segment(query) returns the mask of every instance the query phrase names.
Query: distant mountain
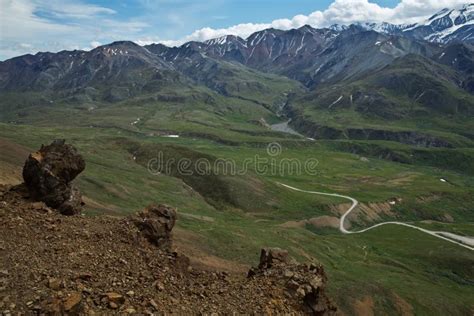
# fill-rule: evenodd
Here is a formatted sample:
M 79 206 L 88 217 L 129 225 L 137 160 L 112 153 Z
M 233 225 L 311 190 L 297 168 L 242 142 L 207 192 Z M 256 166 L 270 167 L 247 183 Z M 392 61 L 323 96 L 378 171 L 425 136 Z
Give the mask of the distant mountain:
M 474 44 L 474 3 L 464 5 L 456 9 L 450 9 L 446 8 L 435 14 L 425 21 L 410 25 L 395 25 L 388 23 L 364 23 L 358 24 L 362 27 L 384 33 L 394 35 L 406 36 L 416 39 L 429 41 L 430 42 L 447 44 L 449 43 L 460 42 Z
M 72 104 L 88 109 L 133 99 L 141 104 L 142 100 L 188 104 L 199 100 L 199 104 L 213 108 L 217 103 L 249 105 L 293 118 L 292 126 L 313 138 L 345 138 L 389 140 L 432 146 L 448 146 L 469 143 L 474 137 L 468 130 L 474 107 L 474 51 L 473 47 L 474 5 L 466 5 L 460 8 L 443 10 L 421 23 L 410 25 L 395 25 L 387 23 L 360 23 L 347 26 L 335 25 L 328 28 L 316 29 L 308 25 L 287 31 L 271 29 L 256 32 L 245 39 L 230 35 L 202 42 L 189 42 L 175 48 L 159 44 L 140 46 L 132 42 L 122 41 L 98 47 L 90 51 L 67 51 L 20 56 L 0 63 L 0 114 L 8 113 L 10 119 L 19 113 L 19 108 L 48 106 L 52 104 Z M 405 128 L 417 128 L 420 121 L 426 121 L 422 127 L 431 133 L 433 128 L 444 133 L 456 132 L 449 143 L 444 138 L 408 133 Z M 372 126 L 369 132 L 362 126 Z
M 357 80 L 341 82 L 333 85 L 328 85 L 292 99 L 285 109 L 288 116 L 292 119 L 291 123 L 292 127 L 311 138 L 320 139 L 385 140 L 426 147 L 446 147 L 471 146 L 474 135 L 470 129 L 466 129 L 474 115 L 474 98 L 459 88 L 460 76 L 457 72 L 433 61 L 416 55 L 408 55 L 398 59 L 390 65 Z M 456 136 L 450 138 L 446 136 L 451 134 Z
M 205 56 L 217 60 L 227 61 L 244 65 L 262 71 L 276 73 L 304 82 L 310 80 L 303 70 L 314 65 L 312 58 L 326 49 L 340 33 L 327 29 L 317 30 L 307 26 L 301 28 L 288 31 L 270 29 L 255 33 L 245 40 L 234 36 L 227 36 L 201 43 L 191 42 L 177 48 L 161 49 L 159 53 L 168 61 L 174 63 L 179 59 L 194 53 L 198 56 Z M 157 52 L 153 47 L 146 47 Z
M 462 78 L 459 84 L 462 88 L 472 94 L 474 94 L 474 51 L 471 47 L 460 43 L 447 46 L 433 58 L 438 62 L 454 69 L 460 73 Z
M 75 94 L 82 94 L 87 100 L 101 94 L 107 100 L 113 101 L 134 96 L 147 89 L 153 89 L 153 85 L 169 81 L 179 80 L 179 74 L 175 73 L 172 67 L 158 56 L 144 48 L 132 42 L 122 41 L 99 47 L 88 52 L 84 51 L 63 51 L 55 54 L 51 53 L 39 53 L 35 55 L 27 55 L 14 58 L 4 62 L 0 63 L 0 91 L 21 91 L 40 92 L 51 91 L 60 95 Z
M 380 68 L 387 65 L 395 59 L 408 54 L 419 54 L 425 56 L 433 56 L 439 48 L 423 41 L 419 41 L 404 37 L 375 32 L 359 25 L 337 28 L 315 29 L 307 25 L 300 28 L 287 31 L 269 29 L 254 33 L 249 38 L 245 39 L 233 36 L 226 36 L 201 43 L 193 42 L 187 43 L 179 47 L 169 48 L 162 45 L 151 45 L 146 47 L 167 61 L 174 64 L 182 64 L 185 58 L 188 65 L 195 64 L 204 57 L 241 64 L 261 71 L 275 73 L 297 80 L 310 87 L 323 83 L 336 82 L 340 80 L 358 76 Z
M 278 87 L 287 84 L 288 80 L 257 72 L 244 66 L 239 66 L 205 56 L 189 44 L 178 48 L 169 48 L 159 44 L 143 47 L 131 42 L 122 41 L 98 47 L 90 51 L 64 51 L 57 53 L 42 53 L 17 57 L 0 63 L 0 93 L 36 93 L 49 100 L 68 100 L 76 103 L 87 102 L 116 102 L 147 94 L 155 94 L 165 90 L 177 91 L 182 87 L 204 86 L 229 97 L 236 91 L 247 92 L 256 95 L 274 94 L 266 84 L 269 80 Z
M 260 71 L 273 73 L 295 79 L 310 87 L 357 78 L 387 66 L 396 59 L 411 54 L 432 58 L 438 55 L 438 62 L 448 65 L 447 58 L 455 52 L 440 57 L 446 47 L 438 44 L 462 43 L 467 44 L 474 43 L 474 4 L 468 4 L 456 9 L 443 9 L 424 22 L 411 25 L 395 25 L 387 23 L 360 23 L 347 26 L 335 25 L 329 28 L 317 29 L 307 26 L 287 31 L 269 29 L 254 33 L 246 39 L 230 35 L 202 42 L 190 42 L 178 47 L 167 47 L 158 43 L 142 47 L 131 42 L 117 42 L 97 48 L 89 52 L 79 51 L 25 55 L 0 63 L 0 91 L 43 90 L 47 89 L 66 90 L 71 94 L 90 86 L 101 91 L 96 92 L 89 89 L 89 93 L 98 93 L 111 100 L 121 99 L 139 94 L 143 90 L 152 90 L 171 80 L 183 82 L 189 79 L 226 94 L 226 90 L 221 80 L 215 80 L 215 75 L 236 72 L 235 64 Z M 458 61 L 450 60 L 450 65 L 463 72 Z M 232 67 L 222 62 L 234 63 Z
M 474 43 L 474 4 L 467 4 L 458 9 L 446 9 L 441 11 L 433 16 L 424 23 L 418 24 L 410 28 L 403 30 L 403 32 L 417 38 L 423 38 L 429 41 L 443 43 L 459 42 L 470 43 Z

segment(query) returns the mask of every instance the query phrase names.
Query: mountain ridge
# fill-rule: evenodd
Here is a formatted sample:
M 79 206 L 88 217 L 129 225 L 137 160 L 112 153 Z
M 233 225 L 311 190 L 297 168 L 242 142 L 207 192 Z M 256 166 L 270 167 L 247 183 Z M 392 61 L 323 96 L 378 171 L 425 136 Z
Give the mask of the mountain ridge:
M 133 99 L 178 102 L 201 100 L 211 110 L 216 104 L 216 98 L 224 97 L 225 102 L 245 101 L 266 112 L 280 113 L 285 105 L 296 108 L 306 104 L 307 111 L 327 115 L 315 106 L 315 102 L 330 102 L 319 106 L 327 107 L 346 92 L 326 95 L 328 90 L 351 86 L 367 98 L 349 110 L 335 106 L 339 114 L 354 111 L 366 122 L 377 122 L 370 130 L 386 130 L 388 126 L 408 120 L 407 113 L 418 116 L 427 111 L 439 119 L 449 121 L 448 126 L 457 132 L 462 131 L 459 123 L 463 115 L 472 113 L 474 86 L 474 51 L 469 41 L 446 43 L 432 42 L 420 37 L 420 28 L 433 30 L 433 23 L 442 32 L 451 25 L 442 22 L 448 18 L 461 25 L 471 22 L 471 4 L 460 10 L 444 10 L 429 19 L 430 25 L 403 26 L 405 31 L 390 24 L 354 24 L 347 26 L 316 29 L 308 25 L 286 31 L 271 28 L 254 33 L 245 39 L 230 35 L 202 42 L 189 42 L 177 47 L 168 47 L 162 44 L 141 46 L 129 41 L 120 41 L 98 47 L 90 51 L 67 51 L 20 56 L 0 63 L 0 94 L 4 95 L 0 103 L 6 118 L 28 115 L 27 107 L 49 106 L 55 103 L 85 107 L 92 109 Z M 423 82 L 422 91 L 397 94 L 402 77 L 411 82 L 417 78 Z M 414 64 L 419 73 L 409 73 L 402 67 L 391 67 L 412 54 L 421 62 Z M 441 139 L 435 143 L 453 146 L 471 143 L 461 133 L 449 141 Z M 384 74 L 382 82 L 368 77 L 385 69 L 393 70 Z M 354 134 L 340 129 L 335 135 L 344 138 Z M 412 122 L 407 123 L 403 135 L 416 129 Z M 352 121 L 346 127 L 352 130 L 360 128 Z M 418 144 L 431 144 L 430 135 Z M 333 129 L 331 116 L 324 125 Z M 384 139 L 391 133 L 383 132 L 378 137 Z M 442 119 L 442 107 L 449 115 Z M 432 73 L 448 74 L 435 78 Z M 303 130 L 308 130 L 305 126 L 292 125 Z M 400 141 L 399 137 L 389 136 L 391 140 Z M 420 134 L 432 134 L 431 129 Z M 411 107 L 420 111 L 407 111 Z M 314 133 L 306 131 L 313 139 Z M 296 94 L 303 97 L 292 98 Z M 285 112 L 293 113 L 294 109 Z M 445 104 L 438 104 L 442 100 Z
M 336 63 L 350 56 L 336 56 L 322 63 L 330 51 L 336 49 L 332 44 L 341 46 L 341 37 L 349 40 L 353 36 L 360 36 L 360 42 L 356 45 L 361 45 L 368 39 L 362 38 L 362 34 L 370 38 L 376 36 L 371 32 L 375 32 L 382 38 L 372 43 L 365 42 L 364 50 L 370 50 L 369 44 L 379 45 L 382 53 L 385 57 L 372 57 L 374 64 L 391 55 L 390 62 L 395 58 L 411 53 L 417 53 L 429 57 L 438 54 L 436 45 L 446 45 L 462 43 L 468 45 L 474 43 L 474 4 L 467 4 L 457 9 L 444 9 L 423 22 L 409 25 L 396 25 L 388 23 L 357 23 L 342 26 L 336 25 L 326 28 L 315 29 L 309 25 L 285 31 L 271 28 L 256 32 L 245 39 L 234 35 L 227 35 L 201 42 L 191 41 L 176 47 L 169 47 L 162 44 L 153 44 L 142 46 L 129 41 L 119 41 L 98 47 L 90 51 L 62 51 L 58 53 L 42 53 L 24 55 L 0 62 L 0 88 L 8 90 L 8 70 L 5 64 L 12 64 L 26 67 L 31 66 L 38 70 L 48 58 L 82 57 L 87 56 L 114 57 L 114 59 L 138 57 L 134 62 L 139 64 L 144 61 L 161 70 L 176 70 L 174 63 L 179 59 L 197 59 L 208 57 L 219 60 L 235 62 L 260 71 L 279 74 L 299 81 L 308 86 L 313 86 L 321 82 L 330 81 L 338 73 L 337 69 L 326 75 L 322 75 L 321 71 L 328 67 L 328 63 Z M 54 72 L 68 72 L 68 67 L 78 66 L 71 60 L 69 65 L 48 65 L 40 83 L 47 86 L 51 76 L 60 75 Z M 403 40 L 406 44 L 390 47 L 383 43 L 393 44 L 395 40 L 399 45 Z M 378 68 L 368 67 L 367 72 Z M 102 74 L 101 80 L 106 79 L 107 75 Z M 114 62 L 107 67 L 112 67 L 118 63 Z M 84 64 L 84 59 L 76 61 Z M 121 67 L 128 66 L 120 62 Z M 78 71 L 87 73 L 87 69 Z M 414 51 L 408 46 L 413 45 Z M 128 53 L 131 49 L 135 54 Z M 60 60 L 56 63 L 65 62 Z

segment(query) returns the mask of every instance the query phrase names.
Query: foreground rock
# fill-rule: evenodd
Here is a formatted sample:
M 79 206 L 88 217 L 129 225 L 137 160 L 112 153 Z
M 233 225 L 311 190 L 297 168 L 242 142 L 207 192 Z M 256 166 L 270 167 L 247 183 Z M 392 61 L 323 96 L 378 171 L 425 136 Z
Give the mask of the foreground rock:
M 175 222 L 174 209 L 162 206 L 149 208 L 140 215 L 124 218 L 105 216 L 88 217 L 66 216 L 50 211 L 27 199 L 22 190 L 0 187 L 0 295 L 0 314 L 44 315 L 124 315 L 128 314 L 147 315 L 177 314 L 186 315 L 236 314 L 273 315 L 333 314 L 334 308 L 324 293 L 326 278 L 321 267 L 317 265 L 297 265 L 284 250 L 264 249 L 259 268 L 253 270 L 253 277 L 212 270 L 206 271 L 190 264 L 186 254 L 162 249 L 163 236 L 170 238 L 171 229 Z M 137 218 L 154 223 L 141 230 L 135 222 Z M 161 233 L 148 235 L 148 228 L 159 227 L 156 231 Z
M 150 205 L 142 211 L 136 216 L 131 219 L 144 237 L 148 239 L 149 242 L 164 249 L 171 249 L 171 232 L 175 224 L 177 214 L 175 209 L 166 205 L 161 204 L 159 205 Z
M 269 278 L 278 282 L 285 288 L 287 294 L 295 300 L 301 302 L 302 309 L 306 314 L 317 315 L 331 315 L 336 313 L 337 308 L 327 296 L 325 292 L 327 278 L 322 266 L 314 264 L 298 264 L 294 259 L 290 258 L 287 251 L 277 248 L 265 248 L 261 250 L 260 262 L 258 268 L 251 268 L 247 277 L 256 279 Z
M 279 265 L 286 264 L 290 262 L 290 258 L 288 252 L 288 251 L 280 249 L 281 248 L 265 248 L 261 250 L 259 269 L 266 269 L 270 268 L 275 265 Z
M 81 194 L 78 189 L 73 186 L 71 182 L 85 169 L 85 162 L 82 157 L 72 145 L 65 144 L 65 140 L 57 140 L 49 145 L 41 147 L 39 151 L 31 154 L 26 161 L 23 170 L 23 176 L 25 184 L 29 191 L 32 198 L 38 201 L 43 201 L 48 206 L 57 209 L 61 213 L 65 215 L 73 215 L 81 212 L 82 206 Z

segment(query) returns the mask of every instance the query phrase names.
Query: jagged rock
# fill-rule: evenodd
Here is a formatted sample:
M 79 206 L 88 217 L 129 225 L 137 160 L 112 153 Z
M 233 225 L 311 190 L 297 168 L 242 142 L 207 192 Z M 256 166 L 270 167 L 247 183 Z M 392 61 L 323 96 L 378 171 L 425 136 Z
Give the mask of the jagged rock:
M 79 293 L 72 293 L 64 302 L 63 304 L 64 310 L 67 314 L 71 315 L 72 314 L 79 314 L 82 309 L 82 295 Z
M 55 140 L 50 145 L 42 146 L 40 150 L 30 155 L 26 161 L 23 170 L 23 178 L 26 185 L 32 198 L 39 201 L 43 201 L 47 206 L 57 209 L 64 215 L 73 215 L 81 212 L 82 204 L 81 195 L 78 189 L 71 184 L 72 180 L 85 169 L 85 162 L 82 157 L 72 145 L 65 144 L 65 140 Z
M 255 281 L 263 283 L 265 279 L 270 278 L 284 285 L 286 289 L 287 294 L 297 300 L 301 301 L 304 308 L 305 314 L 316 315 L 332 315 L 336 313 L 337 308 L 327 296 L 325 290 L 327 280 L 326 275 L 322 266 L 313 264 L 307 265 L 299 264 L 289 256 L 287 251 L 277 248 L 265 248 L 261 250 L 260 262 L 258 268 L 252 268 L 249 270 L 248 277 Z
M 135 224 L 143 235 L 149 242 L 167 250 L 171 245 L 171 232 L 175 224 L 177 214 L 175 209 L 166 205 L 161 204 L 159 205 L 150 205 L 137 215 L 133 220 Z
M 50 278 L 48 281 L 48 287 L 53 290 L 57 290 L 56 291 L 62 288 L 63 286 L 62 281 L 58 279 L 54 278 Z
M 123 297 L 124 296 L 117 293 L 111 292 L 110 293 L 106 293 L 105 296 L 106 296 L 109 303 L 113 303 L 119 305 L 123 305 L 121 304 L 125 303 L 125 298 Z
M 62 204 L 58 207 L 58 209 L 62 215 L 74 215 L 80 213 L 82 209 L 83 204 L 82 200 L 82 196 L 78 188 L 72 185 L 70 189 L 70 193 L 69 198 Z
M 261 251 L 259 267 L 261 269 L 269 268 L 273 266 L 274 264 L 283 263 L 287 263 L 289 259 L 288 252 L 288 251 L 280 249 L 281 248 L 263 248 Z

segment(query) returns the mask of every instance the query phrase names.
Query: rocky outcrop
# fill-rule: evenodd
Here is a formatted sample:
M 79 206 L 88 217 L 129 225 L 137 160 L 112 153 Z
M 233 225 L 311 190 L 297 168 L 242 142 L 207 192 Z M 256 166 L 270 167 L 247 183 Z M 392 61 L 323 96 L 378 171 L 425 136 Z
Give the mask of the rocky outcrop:
M 288 252 L 288 251 L 280 249 L 281 248 L 264 248 L 261 250 L 260 261 L 258 268 L 261 269 L 266 269 L 270 268 L 275 265 L 288 263 L 290 259 Z
M 149 230 L 140 230 L 130 218 L 120 218 L 109 216 L 74 216 L 66 217 L 46 207 L 43 202 L 32 202 L 24 186 L 4 187 L 0 185 L 0 275 L 0 315 L 135 315 L 172 314 L 193 315 L 197 314 L 282 315 L 332 315 L 336 309 L 324 293 L 326 279 L 323 269 L 318 265 L 300 265 L 293 261 L 284 249 L 263 249 L 259 266 L 252 277 L 211 269 L 202 269 L 201 265 L 192 265 L 186 253 L 164 250 L 148 241 Z M 152 206 L 136 217 L 145 222 L 154 221 L 153 225 L 143 226 L 156 228 L 167 236 L 174 223 L 176 210 L 163 206 Z M 163 240 L 161 234 L 153 235 L 160 244 Z
M 325 292 L 327 278 L 322 266 L 314 264 L 298 264 L 294 259 L 289 256 L 287 251 L 277 248 L 265 248 L 261 250 L 260 262 L 258 268 L 253 268 L 249 270 L 248 277 L 254 279 L 258 280 L 262 278 L 270 278 L 275 282 L 280 283 L 284 286 L 286 293 L 296 301 L 300 301 L 303 307 L 302 309 L 305 314 L 316 315 L 334 315 L 338 309 L 327 296 Z
M 171 232 L 175 224 L 177 215 L 176 210 L 169 206 L 162 204 L 158 205 L 151 205 L 149 206 L 132 218 L 132 220 L 143 236 L 151 243 L 164 249 L 169 249 L 171 246 Z
M 73 145 L 65 144 L 65 140 L 55 140 L 49 145 L 41 147 L 39 151 L 30 154 L 24 165 L 23 172 L 23 178 L 32 198 L 39 201 L 43 201 L 48 206 L 58 210 L 61 214 L 68 215 L 72 215 L 80 213 L 82 208 L 82 202 L 81 195 L 78 189 L 72 185 L 72 181 L 85 169 L 85 161 Z

